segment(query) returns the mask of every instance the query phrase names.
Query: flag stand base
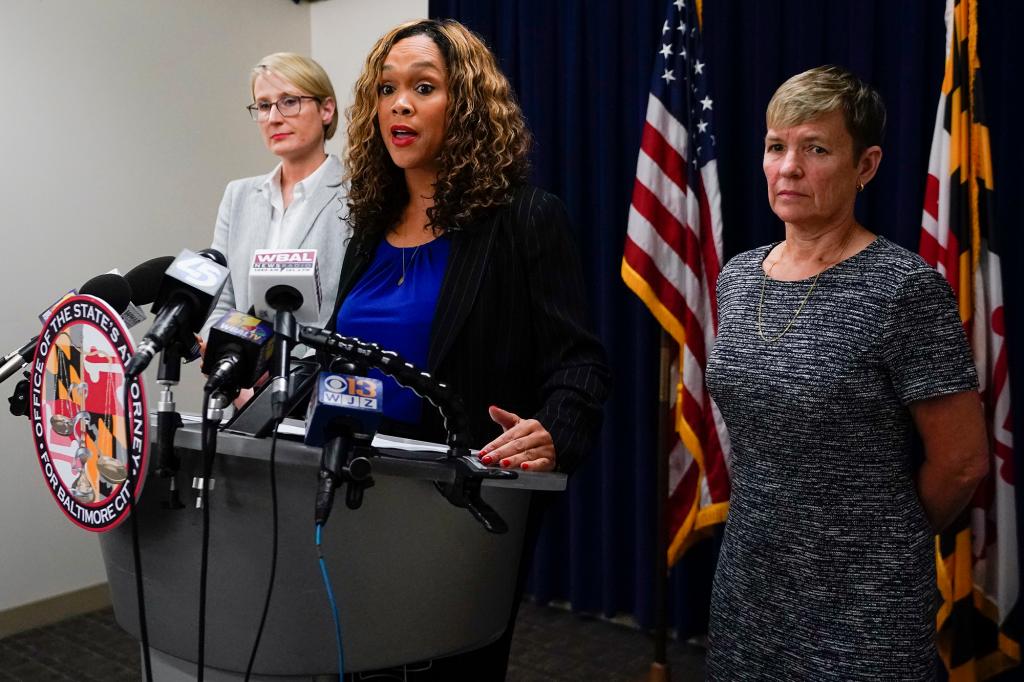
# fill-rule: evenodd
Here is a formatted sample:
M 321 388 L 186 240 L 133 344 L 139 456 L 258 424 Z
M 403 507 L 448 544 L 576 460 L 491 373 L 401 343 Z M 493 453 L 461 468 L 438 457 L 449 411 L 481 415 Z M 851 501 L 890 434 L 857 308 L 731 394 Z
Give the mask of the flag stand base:
M 646 677 L 647 682 L 669 682 L 671 678 L 670 667 L 667 663 L 661 663 L 653 662 L 650 667 L 647 679 Z

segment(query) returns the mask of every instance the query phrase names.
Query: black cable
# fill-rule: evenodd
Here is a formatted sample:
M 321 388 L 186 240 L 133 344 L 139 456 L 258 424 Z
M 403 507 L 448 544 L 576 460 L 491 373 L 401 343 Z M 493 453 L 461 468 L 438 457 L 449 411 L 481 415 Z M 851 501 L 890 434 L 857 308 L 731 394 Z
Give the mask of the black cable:
M 278 556 L 278 506 L 276 476 L 276 446 L 278 435 L 278 430 L 283 420 L 279 419 L 274 426 L 270 454 L 270 474 L 272 509 L 272 547 L 269 582 L 258 629 L 248 663 L 245 675 L 246 682 L 250 681 L 255 660 L 266 622 L 272 597 L 276 574 L 276 568 Z
M 209 533 L 209 516 L 210 512 L 209 483 L 216 446 L 218 424 L 213 423 L 208 417 L 212 394 L 210 390 L 204 390 L 202 427 L 201 431 L 203 460 L 202 465 L 202 484 L 201 488 L 202 510 L 201 557 L 199 595 L 199 613 L 197 627 L 198 634 L 197 657 L 197 682 L 203 682 L 205 667 L 205 642 Z
M 127 499 L 132 545 L 133 565 L 135 577 L 138 616 L 139 620 L 140 642 L 143 653 L 143 666 L 146 682 L 152 682 L 152 675 L 149 642 L 145 605 L 140 545 L 135 504 L 134 486 L 135 480 L 129 454 L 125 485 L 128 492 Z M 123 398 L 122 405 L 126 415 L 131 414 L 129 399 L 129 388 L 132 381 L 126 376 L 123 385 Z M 147 414 L 141 418 L 148 418 Z

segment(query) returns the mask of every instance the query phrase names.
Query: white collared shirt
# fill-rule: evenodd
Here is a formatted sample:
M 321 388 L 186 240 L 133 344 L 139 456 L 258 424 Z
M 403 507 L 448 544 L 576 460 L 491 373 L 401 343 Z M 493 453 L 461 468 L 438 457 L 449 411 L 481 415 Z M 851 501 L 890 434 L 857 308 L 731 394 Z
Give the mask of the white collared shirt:
M 270 249 L 298 248 L 300 241 L 307 231 L 310 224 L 315 216 L 309 215 L 312 209 L 310 199 L 328 180 L 325 170 L 332 155 L 329 155 L 314 172 L 294 185 L 291 204 L 285 210 L 281 185 L 282 164 L 278 164 L 274 171 L 267 177 L 262 186 L 271 203 L 271 221 L 265 248 Z

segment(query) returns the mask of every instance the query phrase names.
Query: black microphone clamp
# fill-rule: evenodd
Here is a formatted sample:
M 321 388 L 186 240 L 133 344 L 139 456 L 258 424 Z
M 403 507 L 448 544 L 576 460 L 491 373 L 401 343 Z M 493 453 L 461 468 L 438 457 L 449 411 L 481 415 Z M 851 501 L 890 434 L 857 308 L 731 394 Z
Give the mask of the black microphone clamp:
M 187 305 L 186 301 L 179 300 L 168 305 L 166 309 L 170 311 L 169 315 L 157 319 L 153 326 L 138 345 L 136 351 L 125 366 L 125 374 L 127 378 L 133 378 L 142 373 L 161 350 L 168 345 L 175 331 L 172 321 Z
M 276 311 L 274 323 L 275 341 L 273 364 L 274 370 L 274 377 L 270 385 L 272 414 L 276 419 L 281 419 L 286 416 L 288 407 L 289 385 L 290 354 L 297 338 L 297 326 L 292 310 L 281 308 Z M 301 296 L 298 304 L 301 305 Z
M 435 487 L 454 506 L 467 509 L 476 520 L 490 533 L 503 534 L 508 531 L 508 525 L 496 510 L 483 500 L 481 493 L 482 482 L 486 479 L 509 479 L 518 477 L 516 473 L 504 470 L 490 469 L 469 457 L 460 457 L 449 460 L 454 470 L 454 480 L 446 483 L 435 482 Z
M 325 444 L 318 479 L 318 487 L 315 505 L 315 524 L 320 525 L 326 524 L 332 509 L 336 489 L 341 485 L 346 484 L 346 507 L 354 511 L 361 507 L 364 491 L 374 485 L 371 460 L 363 456 L 353 456 L 354 439 L 351 433 L 344 432 L 329 439 Z
M 17 383 L 13 393 L 8 399 L 10 413 L 15 416 L 29 416 L 30 411 L 29 408 L 30 403 L 29 394 L 29 383 L 28 379 L 22 379 Z
M 177 485 L 177 476 L 180 469 L 180 458 L 175 450 L 174 441 L 177 430 L 183 426 L 183 421 L 175 406 L 173 388 L 179 383 L 180 373 L 181 357 L 176 344 L 171 344 L 161 351 L 157 382 L 162 388 L 157 405 L 157 437 L 153 446 L 157 465 L 156 472 L 158 476 L 168 480 L 167 498 L 162 502 L 162 508 L 174 510 L 184 508 Z
M 374 481 L 372 477 L 372 463 L 368 457 L 358 456 L 351 459 L 344 470 L 347 483 L 346 492 L 346 507 L 352 511 L 360 508 L 363 498 L 363 492 L 374 485 Z
M 224 388 L 226 384 L 234 378 L 235 368 L 241 363 L 242 359 L 238 353 L 227 352 L 216 362 L 216 368 L 210 373 L 204 389 L 211 392 L 220 391 Z

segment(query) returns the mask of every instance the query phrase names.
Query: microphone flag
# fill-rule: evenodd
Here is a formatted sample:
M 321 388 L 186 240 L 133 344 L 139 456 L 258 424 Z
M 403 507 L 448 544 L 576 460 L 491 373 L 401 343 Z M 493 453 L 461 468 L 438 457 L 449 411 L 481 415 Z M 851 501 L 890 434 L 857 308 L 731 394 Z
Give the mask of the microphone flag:
M 249 275 L 250 291 L 254 306 L 256 316 L 266 320 L 274 320 L 275 306 L 272 301 L 268 301 L 268 293 L 276 287 L 283 286 L 294 288 L 302 298 L 302 304 L 293 311 L 297 322 L 301 324 L 316 324 L 319 318 L 322 301 L 322 292 L 317 261 L 317 251 L 313 249 L 261 250 L 255 251 Z

